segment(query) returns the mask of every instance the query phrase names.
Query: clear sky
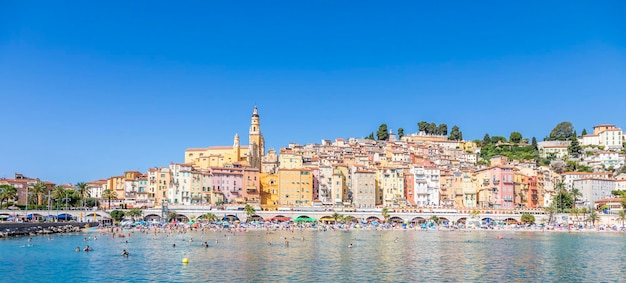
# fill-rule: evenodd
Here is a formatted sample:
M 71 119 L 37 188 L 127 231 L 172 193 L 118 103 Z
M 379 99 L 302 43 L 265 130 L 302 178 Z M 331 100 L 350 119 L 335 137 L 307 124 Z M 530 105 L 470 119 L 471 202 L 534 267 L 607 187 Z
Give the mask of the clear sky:
M 419 120 L 460 126 L 465 139 L 482 139 L 484 134 L 509 136 L 511 130 L 542 140 L 558 122 L 571 121 L 579 133 L 601 123 L 613 123 L 626 129 L 626 1 L 211 1 L 60 1 L 1 1 L 0 6 L 0 127 L 0 177 L 12 177 L 15 172 L 59 183 L 89 181 L 121 174 L 126 170 L 141 170 L 184 160 L 184 148 L 232 144 L 234 133 L 241 135 L 245 145 L 253 106 L 258 105 L 267 148 L 285 147 L 290 141 L 303 144 L 341 137 L 364 137 L 385 122 L 395 131 L 402 126 L 407 134 L 416 132 Z

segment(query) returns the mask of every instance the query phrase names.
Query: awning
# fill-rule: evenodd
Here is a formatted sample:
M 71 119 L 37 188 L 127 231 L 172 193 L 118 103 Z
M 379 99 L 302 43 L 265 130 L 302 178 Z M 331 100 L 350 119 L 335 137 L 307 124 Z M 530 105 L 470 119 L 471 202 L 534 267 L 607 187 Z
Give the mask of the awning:
M 325 217 L 320 218 L 320 221 L 334 221 L 336 220 L 332 217 L 328 216 L 323 216 Z
M 307 217 L 299 217 L 293 220 L 296 222 L 316 222 L 317 220 L 318 219 Z
M 275 217 L 270 219 L 272 220 L 270 221 L 286 222 L 291 220 L 291 218 L 289 217 Z
M 0 215 L 0 219 L 6 219 L 10 217 L 10 215 Z
M 60 214 L 62 215 L 58 215 L 57 218 L 57 219 L 62 220 L 71 220 L 73 217 L 70 215 L 64 214 Z

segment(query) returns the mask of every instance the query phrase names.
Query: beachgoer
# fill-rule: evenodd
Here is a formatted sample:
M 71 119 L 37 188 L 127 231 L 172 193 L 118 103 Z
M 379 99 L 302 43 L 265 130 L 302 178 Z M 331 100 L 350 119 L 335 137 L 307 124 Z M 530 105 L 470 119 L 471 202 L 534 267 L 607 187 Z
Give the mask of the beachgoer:
M 80 252 L 80 247 L 76 247 L 75 250 L 76 252 Z
M 129 252 L 124 249 L 121 254 L 123 256 L 129 256 Z
M 352 248 L 353 246 L 353 245 L 351 242 L 348 246 L 348 248 Z

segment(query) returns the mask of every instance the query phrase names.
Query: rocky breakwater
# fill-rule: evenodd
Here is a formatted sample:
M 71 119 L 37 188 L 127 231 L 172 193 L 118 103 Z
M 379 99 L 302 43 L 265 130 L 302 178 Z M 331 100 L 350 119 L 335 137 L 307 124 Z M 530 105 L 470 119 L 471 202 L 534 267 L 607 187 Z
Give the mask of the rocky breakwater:
M 33 236 L 45 234 L 66 233 L 79 232 L 90 223 L 0 223 L 0 238 L 12 237 L 19 236 Z M 98 223 L 91 223 L 94 224 Z

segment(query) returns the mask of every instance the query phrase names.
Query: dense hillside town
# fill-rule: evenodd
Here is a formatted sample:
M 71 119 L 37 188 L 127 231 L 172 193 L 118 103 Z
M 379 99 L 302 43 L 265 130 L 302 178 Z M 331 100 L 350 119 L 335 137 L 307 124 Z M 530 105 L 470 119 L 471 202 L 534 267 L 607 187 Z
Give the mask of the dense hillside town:
M 374 132 L 365 138 L 339 138 L 303 145 L 292 143 L 283 148 L 266 150 L 259 113 L 255 106 L 251 119 L 248 145 L 241 145 L 239 135 L 235 134 L 232 146 L 214 146 L 185 149 L 183 162 L 150 168 L 143 172 L 133 171 L 85 183 L 59 185 L 18 174 L 12 179 L 0 178 L 2 206 L 33 204 L 46 206 L 53 202 L 89 205 L 105 207 L 159 207 L 165 204 L 183 206 L 211 206 L 216 207 L 249 205 L 262 210 L 303 207 L 324 207 L 354 209 L 424 207 L 482 209 L 571 209 L 576 208 L 622 210 L 621 197 L 626 188 L 624 137 L 621 129 L 612 124 L 597 125 L 589 135 L 585 129 L 579 137 L 569 122 L 560 123 L 541 143 L 524 137 L 516 131 L 509 138 L 485 135 L 482 140 L 466 141 L 456 125 L 448 135 L 447 126 L 419 122 L 418 132 L 405 135 L 401 128 L 396 135 L 383 124 L 374 140 Z

